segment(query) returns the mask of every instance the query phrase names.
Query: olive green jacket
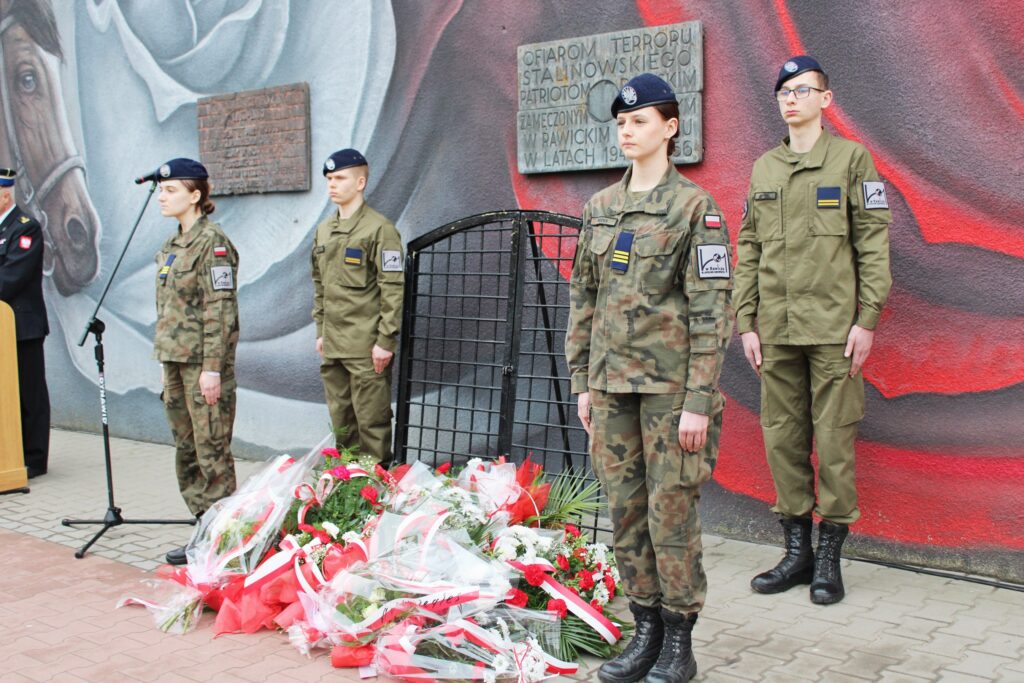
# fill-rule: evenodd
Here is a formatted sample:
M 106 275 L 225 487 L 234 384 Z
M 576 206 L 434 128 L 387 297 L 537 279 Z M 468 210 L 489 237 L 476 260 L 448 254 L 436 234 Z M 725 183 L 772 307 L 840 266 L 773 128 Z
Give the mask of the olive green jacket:
M 165 242 L 155 258 L 157 266 L 156 285 L 157 320 L 154 341 L 154 358 L 161 361 L 201 363 L 204 371 L 223 372 L 233 367 L 239 335 L 239 321 L 237 299 L 237 274 L 239 258 L 234 246 L 219 226 L 204 215 L 186 233 L 179 230 Z
M 317 226 L 311 257 L 314 298 L 312 316 L 316 324 L 316 335 L 323 338 L 323 354 L 325 358 L 369 358 L 374 344 L 393 352 L 397 347 L 404 291 L 404 253 L 400 234 L 391 222 L 364 203 L 349 219 L 341 219 L 337 211 Z
M 735 275 L 735 298 L 738 332 L 758 331 L 762 344 L 801 345 L 846 343 L 852 324 L 874 330 L 891 287 L 888 229 L 892 219 L 884 188 L 869 152 L 861 144 L 823 132 L 811 150 L 805 154 L 792 153 L 787 140 L 758 159 L 754 165 L 737 246 L 738 258 Z
M 570 286 L 570 316 L 566 340 L 566 354 L 574 394 L 594 389 L 617 393 L 685 393 L 684 410 L 710 415 L 732 326 L 730 245 L 725 219 L 712 196 L 670 167 L 656 188 L 636 199 L 628 191 L 631 168 L 621 182 L 596 194 L 585 207 Z

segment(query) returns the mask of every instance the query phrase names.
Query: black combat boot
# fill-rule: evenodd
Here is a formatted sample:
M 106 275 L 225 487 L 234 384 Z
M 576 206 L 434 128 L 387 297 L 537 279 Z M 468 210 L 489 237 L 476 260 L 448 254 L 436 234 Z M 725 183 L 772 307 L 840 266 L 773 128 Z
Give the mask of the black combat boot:
M 599 668 L 598 677 L 602 683 L 634 683 L 643 679 L 657 661 L 662 648 L 664 629 L 661 611 L 657 608 L 641 606 L 631 602 L 629 606 L 635 621 L 635 630 L 632 639 L 620 654 L 605 663 Z
M 754 577 L 751 581 L 751 588 L 758 593 L 769 594 L 784 592 L 796 585 L 811 583 L 814 571 L 815 559 L 811 541 L 812 521 L 810 517 L 800 517 L 790 518 L 784 517 L 779 520 L 784 530 L 785 555 L 775 568 Z
M 691 635 L 692 629 L 697 619 L 697 612 L 689 615 L 678 614 L 662 609 L 661 614 L 664 625 L 664 640 L 659 658 L 654 666 L 648 673 L 644 683 L 685 683 L 697 674 L 697 666 L 692 652 Z
M 817 554 L 815 562 L 813 580 L 810 587 L 810 593 L 811 601 L 816 604 L 832 604 L 841 601 L 845 595 L 840 566 L 840 558 L 842 546 L 849 532 L 849 525 L 833 523 L 823 519 L 819 525 L 819 538 Z
M 171 550 L 166 553 L 165 559 L 168 564 L 175 565 L 183 565 L 187 564 L 186 546 L 182 546 Z

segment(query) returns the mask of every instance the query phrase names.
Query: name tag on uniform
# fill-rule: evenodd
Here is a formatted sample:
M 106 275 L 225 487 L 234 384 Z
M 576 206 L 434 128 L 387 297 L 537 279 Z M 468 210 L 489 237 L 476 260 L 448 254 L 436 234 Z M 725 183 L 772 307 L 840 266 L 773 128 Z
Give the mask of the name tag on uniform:
M 176 255 L 172 253 L 168 257 L 164 265 L 160 268 L 158 276 L 160 280 L 166 280 L 172 264 L 175 259 Z
M 631 248 L 634 236 L 633 232 L 624 231 L 619 234 L 613 251 L 611 263 L 611 268 L 625 273 L 628 269 L 630 258 Z
M 728 279 L 730 272 L 730 265 L 726 245 L 714 244 L 697 245 L 698 277 L 702 279 Z
M 214 290 L 230 290 L 234 289 L 233 276 L 232 270 L 230 266 L 212 266 L 211 271 L 212 286 Z
M 361 265 L 363 256 L 363 251 L 358 248 L 345 248 L 344 262 L 348 265 Z
M 771 191 L 773 192 L 758 192 L 754 194 L 754 201 L 758 201 L 777 200 L 777 192 Z
M 841 198 L 841 188 L 837 187 L 817 187 L 817 208 L 822 209 L 839 209 Z
M 402 265 L 401 252 L 397 250 L 383 250 L 381 258 L 382 264 L 381 268 L 382 272 L 402 272 Z

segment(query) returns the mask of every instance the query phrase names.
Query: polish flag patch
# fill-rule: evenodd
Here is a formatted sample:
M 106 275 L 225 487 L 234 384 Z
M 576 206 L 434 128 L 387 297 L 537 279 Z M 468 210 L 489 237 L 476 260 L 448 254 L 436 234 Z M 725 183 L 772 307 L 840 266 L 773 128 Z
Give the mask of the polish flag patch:
M 705 226 L 708 228 L 714 228 L 716 229 L 721 228 L 721 216 L 713 214 L 705 214 L 704 218 Z
M 219 246 L 214 246 L 213 253 L 214 251 L 214 256 L 219 257 L 227 257 L 227 250 L 226 246 L 221 246 L 217 245 Z
M 19 239 L 19 245 L 21 249 L 26 250 L 30 249 L 32 245 L 33 240 L 31 236 L 21 236 Z

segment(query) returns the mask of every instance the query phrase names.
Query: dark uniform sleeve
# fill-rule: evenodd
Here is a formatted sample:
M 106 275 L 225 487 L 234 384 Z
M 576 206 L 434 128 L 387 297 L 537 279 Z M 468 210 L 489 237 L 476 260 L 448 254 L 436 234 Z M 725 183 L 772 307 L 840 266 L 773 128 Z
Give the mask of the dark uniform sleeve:
M 570 284 L 570 301 L 569 320 L 565 343 L 565 353 L 570 374 L 571 392 L 577 394 L 589 391 L 589 363 L 592 328 L 598 284 L 594 272 L 594 264 L 590 254 L 590 246 L 593 230 L 590 223 L 590 211 L 589 206 L 584 209 L 581 229 L 578 238 Z
M 231 335 L 236 333 L 238 313 L 236 293 L 237 289 L 237 272 L 239 259 L 235 247 L 226 240 L 224 244 L 217 243 L 217 246 L 224 246 L 228 253 L 224 256 L 216 256 L 213 241 L 206 245 L 199 257 L 200 277 L 204 300 L 203 313 L 203 338 L 202 342 L 203 354 L 202 371 L 221 372 L 228 360 L 228 353 L 231 348 Z
M 707 415 L 711 413 L 714 394 L 717 390 L 725 353 L 732 329 L 731 291 L 732 287 L 730 243 L 724 215 L 709 197 L 691 218 L 691 234 L 690 249 L 684 275 L 684 286 L 689 305 L 688 322 L 690 353 L 683 409 L 688 412 Z
M 323 303 L 324 291 L 321 274 L 319 266 L 319 255 L 318 251 L 324 247 L 318 244 L 320 230 L 319 225 L 315 231 L 313 246 L 311 253 L 311 267 L 314 292 L 314 299 L 312 313 L 312 317 L 315 323 L 316 329 L 316 336 L 319 340 L 323 335 L 324 315 L 324 308 Z
M 755 331 L 757 312 L 759 303 L 758 282 L 758 272 L 761 256 L 761 245 L 756 238 L 756 229 L 753 219 L 752 192 L 748 189 L 743 209 L 743 216 L 737 243 L 738 259 L 735 271 L 735 292 L 736 325 L 739 334 Z
M 14 223 L 9 230 L 11 235 L 3 246 L 4 253 L 0 253 L 0 300 L 8 302 L 14 300 L 39 272 L 42 266 L 43 252 L 44 247 L 41 228 L 36 220 L 32 219 L 25 223 Z
M 888 230 L 892 220 L 884 185 L 867 150 L 861 147 L 860 154 L 854 156 L 850 177 L 854 181 L 848 192 L 851 216 L 851 243 L 856 253 L 859 308 L 856 325 L 872 331 L 877 325 L 892 284 L 890 269 Z
M 387 351 L 394 352 L 397 348 L 404 294 L 404 252 L 400 232 L 390 223 L 385 223 L 381 227 L 373 247 L 375 253 L 371 254 L 376 266 L 378 284 L 380 291 L 380 319 L 377 332 L 376 345 Z

